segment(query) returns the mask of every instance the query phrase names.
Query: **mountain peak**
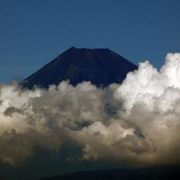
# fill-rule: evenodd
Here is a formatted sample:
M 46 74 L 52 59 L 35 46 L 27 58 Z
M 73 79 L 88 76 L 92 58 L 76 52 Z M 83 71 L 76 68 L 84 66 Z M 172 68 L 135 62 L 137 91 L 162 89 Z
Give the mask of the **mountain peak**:
M 93 84 L 97 86 L 107 86 L 112 83 L 119 83 L 123 81 L 126 76 L 127 72 L 137 69 L 137 66 L 133 64 L 121 56 L 111 50 L 107 48 L 99 48 L 93 49 L 72 47 L 67 50 L 61 54 L 52 61 L 30 76 L 23 81 L 23 85 L 26 87 L 31 88 L 36 85 L 47 88 L 51 84 L 55 84 L 55 85 L 59 84 L 62 80 L 69 80 L 70 84 L 75 85 L 84 81 L 89 81 Z
M 89 51 L 98 50 L 110 50 L 107 48 L 77 48 L 74 46 L 71 47 L 67 50 L 65 51 L 72 50 L 85 50 Z

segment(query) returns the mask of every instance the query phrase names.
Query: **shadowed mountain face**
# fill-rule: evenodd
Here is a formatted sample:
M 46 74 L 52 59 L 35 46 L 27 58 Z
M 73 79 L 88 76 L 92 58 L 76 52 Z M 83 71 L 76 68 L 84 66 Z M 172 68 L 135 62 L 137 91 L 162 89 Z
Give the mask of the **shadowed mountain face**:
M 23 85 L 28 88 L 32 88 L 35 84 L 36 85 L 47 88 L 51 84 L 58 84 L 64 80 L 69 80 L 70 84 L 75 85 L 84 81 L 89 81 L 93 84 L 99 87 L 102 86 L 102 87 L 107 86 L 112 83 L 117 83 L 122 82 L 126 76 L 128 72 L 137 69 L 137 66 L 133 64 L 127 60 L 116 53 L 108 49 L 87 49 L 83 48 L 79 49 L 72 47 L 63 53 L 48 64 L 27 78 L 23 81 Z

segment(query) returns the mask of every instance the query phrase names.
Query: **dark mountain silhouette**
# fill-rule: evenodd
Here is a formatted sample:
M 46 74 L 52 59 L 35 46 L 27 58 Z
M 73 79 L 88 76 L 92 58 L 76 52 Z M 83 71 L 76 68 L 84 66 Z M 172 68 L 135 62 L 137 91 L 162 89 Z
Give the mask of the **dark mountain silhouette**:
M 89 81 L 93 84 L 99 87 L 102 86 L 102 87 L 107 86 L 112 83 L 117 83 L 122 82 L 126 76 L 128 72 L 137 69 L 137 66 L 133 64 L 121 56 L 114 52 L 108 49 L 92 49 L 80 48 L 80 49 L 72 47 L 60 55 L 52 61 L 30 76 L 24 80 L 22 84 L 27 88 L 31 88 L 36 85 L 47 88 L 51 84 L 58 84 L 64 80 L 69 80 L 70 84 L 75 85 L 84 81 Z
M 156 167 L 158 168 L 153 167 L 155 168 L 141 169 L 122 169 L 110 170 L 90 171 L 81 172 L 73 173 L 65 175 L 56 176 L 42 179 L 43 180 L 180 180 L 180 167 Z

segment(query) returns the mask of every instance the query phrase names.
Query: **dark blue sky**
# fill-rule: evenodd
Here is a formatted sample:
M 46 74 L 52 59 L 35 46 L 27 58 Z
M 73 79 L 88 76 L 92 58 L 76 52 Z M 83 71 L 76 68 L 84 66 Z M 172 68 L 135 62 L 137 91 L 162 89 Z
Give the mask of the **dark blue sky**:
M 93 48 L 107 47 L 115 51 L 135 63 L 148 59 L 158 68 L 163 63 L 165 55 L 169 52 L 180 52 L 180 1 L 178 0 L 91 0 L 4 0 L 0 0 L 0 82 L 6 82 L 15 78 L 21 78 L 26 77 L 71 46 Z

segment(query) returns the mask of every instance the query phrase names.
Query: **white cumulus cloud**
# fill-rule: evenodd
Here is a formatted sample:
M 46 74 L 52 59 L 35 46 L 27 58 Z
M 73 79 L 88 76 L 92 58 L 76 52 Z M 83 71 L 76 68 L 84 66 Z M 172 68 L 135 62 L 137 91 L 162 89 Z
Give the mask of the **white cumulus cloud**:
M 61 82 L 58 86 L 52 85 L 47 90 L 36 87 L 32 90 L 24 89 L 17 84 L 0 84 L 0 161 L 4 163 L 8 163 L 12 165 L 17 165 L 35 154 L 39 150 L 44 150 L 53 153 L 58 153 L 62 145 L 69 142 L 75 146 L 80 147 L 80 153 L 74 158 L 84 161 L 97 161 L 99 160 L 120 162 L 131 165 L 180 164 L 180 157 L 177 156 L 180 152 L 180 53 L 171 53 L 166 56 L 165 64 L 159 71 L 148 62 L 140 63 L 138 70 L 129 73 L 122 84 L 113 84 L 104 89 L 97 88 L 88 82 L 84 82 L 74 87 L 67 82 Z

